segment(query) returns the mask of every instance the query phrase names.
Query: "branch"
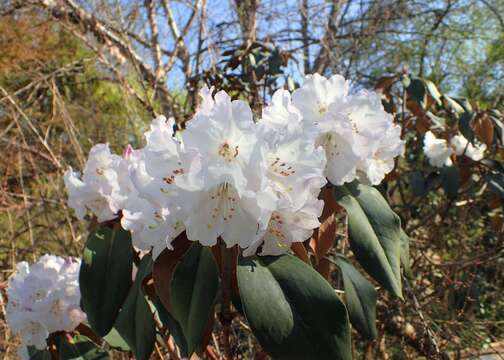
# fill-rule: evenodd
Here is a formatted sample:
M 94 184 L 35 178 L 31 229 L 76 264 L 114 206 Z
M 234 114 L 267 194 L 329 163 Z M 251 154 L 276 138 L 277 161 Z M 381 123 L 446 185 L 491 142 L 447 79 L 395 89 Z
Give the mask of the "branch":
M 79 31 L 84 34 L 89 32 L 93 34 L 96 39 L 99 43 L 117 48 L 118 52 L 111 52 L 111 55 L 117 58 L 120 62 L 124 61 L 124 58 L 128 59 L 139 72 L 144 80 L 153 88 L 157 88 L 160 97 L 165 106 L 169 107 L 175 116 L 177 115 L 173 98 L 164 85 L 158 87 L 160 79 L 158 79 L 153 71 L 142 59 L 129 44 L 122 39 L 111 29 L 101 21 L 94 16 L 88 13 L 72 0 L 64 0 L 68 8 L 43 0 L 39 0 L 39 4 L 48 9 L 51 15 L 56 19 L 60 21 L 66 21 L 77 26 Z

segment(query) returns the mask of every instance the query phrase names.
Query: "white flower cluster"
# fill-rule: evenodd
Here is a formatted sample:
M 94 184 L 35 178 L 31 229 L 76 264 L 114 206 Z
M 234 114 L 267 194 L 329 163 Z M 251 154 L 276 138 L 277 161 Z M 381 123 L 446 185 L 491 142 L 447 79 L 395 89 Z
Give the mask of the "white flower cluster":
M 85 313 L 80 309 L 80 301 L 81 297 L 78 280 L 80 265 L 80 260 L 75 258 L 65 258 L 49 255 L 44 255 L 33 266 L 23 261 L 17 264 L 16 273 L 9 279 L 7 291 L 8 302 L 6 309 L 6 320 L 12 332 L 20 334 L 22 338 L 22 350 L 27 346 L 33 346 L 39 349 L 46 349 L 46 340 L 50 333 L 61 331 L 73 331 L 86 317 Z
M 486 145 L 481 143 L 471 144 L 463 135 L 459 134 L 455 135 L 448 141 L 444 139 L 436 138 L 434 134 L 429 130 L 424 136 L 424 143 L 423 148 L 424 152 L 428 158 L 430 164 L 435 167 L 451 166 L 452 162 L 451 155 L 459 156 L 464 155 L 472 160 L 477 161 L 483 159 L 486 148 Z
M 318 226 L 323 204 L 317 197 L 327 178 L 336 186 L 356 179 L 377 185 L 394 166 L 394 158 L 403 152 L 404 145 L 400 137 L 400 127 L 394 124 L 392 116 L 386 113 L 377 94 L 364 91 L 350 96 L 345 78 L 337 75 L 328 79 L 317 74 L 307 77 L 303 86 L 292 94 L 282 89 L 274 93 L 271 104 L 264 109 L 261 119 L 254 123 L 252 111 L 246 102 L 231 99 L 223 90 L 212 96 L 213 89 L 203 88 L 201 92 L 202 103 L 184 130 L 174 133 L 174 121 L 160 116 L 152 122 L 150 131 L 146 133 L 146 147 L 128 152 L 122 157 L 111 154 L 107 145 L 96 145 L 92 150 L 81 181 L 71 169 L 64 175 L 70 198 L 69 203 L 82 218 L 88 209 L 102 221 L 112 219 L 122 209 L 121 226 L 131 231 L 134 245 L 143 250 L 153 249 L 154 258 L 166 247 L 171 248 L 171 240 L 185 230 L 189 239 L 213 246 L 220 236 L 229 247 L 237 245 L 245 249 L 245 254 L 255 254 L 260 248 L 261 254 L 278 255 L 289 249 L 292 243 L 307 240 Z

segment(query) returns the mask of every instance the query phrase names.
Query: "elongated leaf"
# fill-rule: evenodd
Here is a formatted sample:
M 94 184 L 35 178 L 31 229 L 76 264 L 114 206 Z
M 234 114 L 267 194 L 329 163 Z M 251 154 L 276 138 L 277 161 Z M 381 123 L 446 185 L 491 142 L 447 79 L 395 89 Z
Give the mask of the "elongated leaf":
M 400 238 L 401 248 L 400 257 L 401 265 L 403 269 L 405 276 L 411 279 L 413 278 L 413 274 L 410 266 L 409 247 L 409 238 L 405 231 L 401 229 L 400 234 Z
M 87 315 L 88 320 L 94 332 L 100 336 L 105 336 L 113 326 L 121 306 L 126 297 L 131 286 L 131 280 L 133 253 L 130 234 L 119 228 L 111 229 L 107 227 L 103 227 L 90 234 L 83 253 L 79 281 L 83 307 Z
M 490 173 L 485 175 L 485 179 L 489 186 L 489 189 L 495 193 L 497 195 L 501 197 L 501 199 L 504 199 L 504 174 L 500 173 L 496 173 L 494 174 Z
M 457 196 L 460 184 L 460 176 L 458 168 L 453 165 L 451 166 L 444 166 L 441 171 L 441 177 L 443 189 L 447 197 L 451 199 L 455 198 Z
M 364 337 L 370 340 L 376 338 L 377 334 L 376 325 L 376 308 L 377 294 L 372 284 L 360 273 L 353 266 L 343 255 L 337 255 L 335 259 L 342 272 L 343 276 L 345 293 L 347 307 L 351 323 L 359 332 Z
M 349 228 L 349 239 L 352 250 L 362 267 L 377 281 L 386 289 L 402 299 L 400 265 L 400 218 L 390 208 L 387 202 L 375 188 L 354 182 L 343 186 L 336 187 L 335 192 L 338 203 L 345 208 L 348 214 Z
M 59 357 L 60 360 L 108 360 L 110 359 L 109 355 L 88 338 L 78 334 L 71 339 L 67 339 L 62 335 L 57 338 Z
M 157 295 L 164 306 L 167 310 L 171 310 L 170 297 L 170 289 L 172 277 L 176 266 L 183 256 L 190 248 L 193 243 L 187 239 L 186 233 L 184 231 L 172 242 L 173 250 L 164 249 L 154 262 L 153 269 L 153 277 L 155 290 Z
M 459 129 L 462 134 L 466 139 L 472 143 L 474 142 L 475 133 L 472 127 L 473 122 L 476 117 L 476 114 L 472 112 L 465 112 L 460 116 L 459 125 Z
M 132 350 L 137 360 L 145 360 L 149 358 L 154 348 L 156 333 L 155 322 L 153 314 L 147 301 L 142 286 L 142 282 L 150 273 L 152 269 L 152 259 L 149 254 L 142 258 L 138 270 L 133 287 L 131 288 L 127 298 L 124 303 L 114 327 Z
M 452 113 L 454 115 L 458 117 L 458 116 L 466 111 L 459 103 L 452 98 L 445 94 L 443 95 L 442 96 L 442 100 L 444 105 L 446 109 Z M 470 111 L 472 110 L 467 110 Z
M 184 336 L 182 329 L 180 325 L 177 321 L 164 306 L 159 297 L 155 303 L 158 314 L 159 319 L 163 325 L 168 330 L 170 334 L 174 339 L 181 352 L 181 356 L 186 358 L 188 357 L 187 346 L 187 342 Z
M 336 236 L 336 224 L 335 213 L 339 207 L 334 198 L 334 192 L 332 188 L 326 188 L 321 191 L 321 196 L 320 198 L 324 200 L 324 208 L 320 220 L 321 224 L 319 228 L 315 230 L 313 235 L 310 241 L 310 245 L 314 252 L 318 261 L 323 258 L 334 244 Z
M 181 326 L 184 336 L 187 342 L 187 350 L 189 355 L 198 350 L 198 346 L 202 340 L 205 329 L 210 318 L 213 314 L 213 308 L 218 286 L 218 268 L 208 247 L 203 247 L 198 243 L 194 243 L 191 248 L 176 267 L 172 278 L 170 297 L 173 316 Z
M 122 351 L 130 351 L 131 349 L 115 328 L 112 328 L 110 332 L 103 338 L 111 348 L 119 350 Z
M 409 96 L 419 104 L 422 108 L 422 109 L 426 109 L 427 101 L 426 97 L 427 93 L 426 87 L 424 82 L 422 79 L 418 78 L 412 78 L 411 81 L 407 87 L 406 90 Z
M 491 110 L 491 114 L 490 119 L 494 122 L 495 126 L 495 132 L 497 136 L 496 136 L 500 141 L 500 146 L 504 145 L 504 124 L 502 121 L 502 117 L 501 115 L 500 117 L 500 113 L 495 113 L 493 112 L 498 110 Z
M 308 359 L 326 360 L 325 359 L 344 360 L 351 359 L 351 338 L 347 312 L 344 305 L 328 282 L 309 265 L 291 255 L 283 255 L 278 257 L 268 256 L 257 258 L 244 258 L 240 259 L 237 271 L 240 294 L 244 312 L 254 334 L 265 351 L 275 359 L 303 360 Z
M 52 360 L 52 358 L 51 353 L 47 350 L 39 350 L 32 346 L 28 346 L 26 350 L 28 354 L 30 360 Z
M 442 104 L 441 97 L 442 95 L 441 94 L 434 83 L 432 81 L 428 80 L 424 80 L 424 83 L 426 87 L 428 93 L 438 105 L 441 105 Z

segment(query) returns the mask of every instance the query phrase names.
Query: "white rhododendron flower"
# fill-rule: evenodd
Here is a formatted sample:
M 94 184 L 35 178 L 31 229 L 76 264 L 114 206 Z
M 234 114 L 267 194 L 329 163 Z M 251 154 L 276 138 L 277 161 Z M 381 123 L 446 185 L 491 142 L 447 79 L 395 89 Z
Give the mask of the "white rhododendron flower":
M 300 111 L 305 121 L 316 124 L 326 125 L 328 118 L 327 114 L 330 107 L 339 107 L 343 105 L 348 92 L 348 82 L 340 75 L 335 75 L 328 79 L 316 73 L 312 75 L 307 75 L 302 86 L 293 92 L 292 97 L 294 106 Z
M 120 213 L 122 227 L 131 232 L 134 246 L 145 251 L 152 250 L 154 259 L 166 248 L 172 249 L 172 240 L 185 230 L 189 239 L 211 247 L 221 237 L 228 247 L 239 245 L 248 254 L 277 255 L 288 250 L 292 243 L 306 240 L 319 225 L 318 219 L 324 204 L 317 198 L 328 179 L 337 186 L 358 179 L 364 183 L 379 184 L 394 167 L 394 158 L 403 153 L 404 143 L 400 138 L 401 130 L 384 110 L 377 93 L 362 91 L 353 95 L 349 93 L 348 82 L 338 74 L 329 79 L 316 74 L 307 76 L 302 87 L 291 94 L 284 89 L 273 93 L 271 104 L 265 107 L 261 118 L 255 122 L 249 105 L 242 101 L 232 101 L 227 93 L 220 91 L 213 95 L 214 89 L 205 86 L 200 90 L 201 102 L 193 118 L 187 122 L 185 130 L 175 132 L 175 121 L 162 116 L 155 118 L 146 134 L 146 146 L 138 151 L 128 147 L 123 157 L 111 154 L 108 145 L 99 144 L 92 149 L 81 180 L 71 169 L 64 175 L 69 194 L 69 203 L 81 219 L 89 210 L 101 221 L 115 219 Z
M 304 121 L 315 124 L 320 134 L 316 143 L 323 146 L 326 152 L 327 158 L 326 176 L 334 185 L 340 185 L 358 178 L 372 184 L 379 184 L 388 172 L 392 171 L 394 158 L 402 153 L 403 143 L 400 137 L 400 132 L 394 130 L 393 117 L 384 111 L 379 95 L 373 92 L 362 91 L 354 95 L 348 94 L 348 84 L 342 76 L 336 74 L 329 79 L 317 74 L 306 76 L 305 82 L 301 88 L 294 91 L 293 96 L 293 104 L 300 110 Z
M 78 280 L 80 265 L 80 259 L 72 258 L 65 258 L 49 255 L 43 255 L 38 262 L 30 266 L 25 262 L 18 262 L 16 272 L 9 280 L 7 291 L 8 301 L 6 312 L 6 320 L 12 332 L 22 336 L 22 346 L 33 346 L 39 349 L 45 349 L 48 335 L 58 331 L 73 331 L 86 317 L 80 308 L 80 292 Z
M 463 135 L 459 134 L 452 137 L 449 141 L 437 138 L 430 130 L 424 134 L 424 141 L 423 150 L 428 158 L 431 165 L 436 167 L 451 166 L 452 164 L 451 156 L 454 155 L 459 156 L 464 155 L 475 161 L 479 161 L 484 157 L 484 153 L 487 145 L 479 143 L 475 145 L 471 144 Z
M 307 199 L 313 196 L 311 187 L 322 188 L 326 183 L 324 172 L 326 157 L 323 148 L 314 144 L 317 134 L 314 127 L 305 126 L 300 117 L 290 103 L 290 95 L 284 91 L 278 91 L 274 94 L 272 104 L 264 109 L 264 114 L 259 124 L 261 128 L 261 134 L 266 140 L 268 147 L 266 154 L 267 176 L 275 193 L 279 200 L 278 208 L 299 208 L 306 203 Z M 281 123 L 285 124 L 283 128 L 277 128 Z M 282 97 L 277 96 L 279 93 Z
M 436 138 L 434 134 L 430 130 L 424 134 L 424 141 L 423 150 L 429 160 L 429 163 L 433 166 L 438 167 L 449 166 L 453 164 L 450 157 L 454 152 L 453 148 L 449 146 L 447 141 L 444 139 L 440 139 Z
M 288 209 L 274 211 L 272 215 L 264 236 L 258 241 L 254 242 L 249 248 L 244 251 L 244 255 L 247 256 L 255 254 L 258 248 L 262 245 L 261 251 L 258 255 L 279 255 L 287 252 L 290 248 L 293 242 L 302 242 L 310 238 L 313 234 L 313 230 L 319 227 L 320 223 L 318 219 L 321 216 L 324 204 L 323 200 L 318 200 L 315 194 L 299 209 Z
M 198 111 L 192 120 L 188 122 L 186 130 L 182 132 L 183 145 L 187 152 L 194 151 L 203 159 L 200 169 L 192 168 L 188 177 L 191 183 L 179 183 L 185 189 L 180 194 L 187 209 L 184 221 L 187 235 L 190 240 L 199 241 L 204 245 L 214 245 L 220 235 L 229 247 L 238 244 L 244 248 L 259 236 L 260 230 L 266 226 L 274 205 L 274 198 L 268 194 L 262 165 L 263 155 L 262 144 L 258 138 L 257 126 L 253 121 L 251 109 L 245 102 L 232 100 L 224 91 L 215 94 L 214 105 L 206 106 L 204 111 Z
M 164 184 L 161 184 L 147 173 L 145 165 L 145 151 L 142 149 L 133 151 L 127 160 L 129 164 L 129 173 L 130 181 L 134 184 L 135 191 L 131 192 L 122 213 L 121 224 L 124 229 L 131 231 L 133 244 L 136 248 L 146 251 L 153 250 L 153 258 L 155 259 L 165 248 L 172 249 L 171 241 L 184 230 L 180 222 L 177 223 L 174 213 L 177 207 L 168 208 L 169 204 L 166 193 L 162 191 Z
M 129 193 L 131 190 L 131 185 L 128 179 L 128 166 L 120 156 L 111 153 L 108 144 L 96 144 L 91 150 L 81 178 L 79 178 L 79 174 L 75 172 L 70 168 L 65 172 L 64 179 L 69 195 L 69 206 L 75 210 L 79 218 L 82 220 L 88 211 L 97 216 L 99 222 L 111 220 L 117 216 L 117 212 L 122 209 Z
M 474 145 L 467 140 L 463 135 L 457 134 L 450 139 L 450 143 L 454 150 L 454 152 L 457 156 L 464 155 L 475 161 L 479 161 L 479 160 L 483 159 L 486 148 L 486 144 L 480 143 L 476 141 L 476 144 Z
M 279 255 L 289 250 L 293 242 L 302 242 L 309 238 L 313 232 L 320 224 L 318 220 L 322 210 L 323 202 L 317 199 L 320 190 L 327 182 L 324 175 L 324 170 L 326 162 L 325 152 L 322 147 L 315 146 L 315 139 L 318 134 L 312 126 L 307 126 L 290 102 L 290 93 L 279 89 L 273 96 L 271 105 L 265 108 L 260 123 L 262 136 L 267 139 L 268 147 L 266 155 L 267 170 L 266 175 L 278 200 L 276 209 L 272 214 L 265 233 L 262 238 L 257 239 L 244 253 L 248 255 L 254 254 L 262 244 L 261 255 Z
M 404 141 L 399 141 L 401 133 L 401 126 L 392 123 L 386 131 L 384 136 L 381 140 L 373 154 L 365 159 L 361 160 L 357 163 L 357 176 L 359 181 L 373 185 L 379 184 L 385 177 L 389 173 L 393 170 L 395 165 L 394 158 L 404 154 Z

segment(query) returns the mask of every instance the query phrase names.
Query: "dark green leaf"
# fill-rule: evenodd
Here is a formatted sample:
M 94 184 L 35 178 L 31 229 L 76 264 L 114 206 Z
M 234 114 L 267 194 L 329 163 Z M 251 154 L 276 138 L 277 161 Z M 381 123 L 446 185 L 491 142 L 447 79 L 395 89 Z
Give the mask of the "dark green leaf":
M 473 144 L 475 135 L 473 128 L 472 130 L 472 123 L 474 120 L 476 116 L 476 114 L 472 112 L 464 112 L 461 116 L 459 120 L 459 129 L 463 136 L 467 139 Z
M 446 125 L 446 120 L 443 118 L 435 115 L 430 111 L 426 111 L 425 113 L 428 118 L 438 127 L 444 129 Z
M 82 303 L 91 327 L 98 336 L 105 336 L 113 326 L 121 306 L 128 293 L 131 283 L 131 278 L 133 258 L 133 252 L 130 234 L 122 229 L 111 229 L 107 227 L 103 227 L 90 234 L 83 253 L 79 279 L 80 289 L 82 296 Z
M 359 332 L 363 337 L 370 340 L 376 338 L 377 334 L 376 323 L 376 308 L 377 294 L 372 284 L 358 271 L 354 267 L 343 255 L 337 255 L 335 259 L 337 264 L 340 268 L 343 276 L 346 302 L 349 316 L 352 324 Z
M 214 302 L 217 293 L 218 283 L 218 270 L 214 259 L 208 247 L 203 247 L 198 243 L 194 243 L 191 248 L 184 256 L 174 271 L 171 286 L 171 301 L 173 316 L 181 326 L 184 336 L 187 341 L 187 351 L 189 355 L 198 350 L 204 331 L 209 319 L 212 315 Z
M 409 86 L 407 86 L 406 90 L 409 96 L 419 104 L 422 108 L 422 109 L 426 109 L 427 103 L 427 98 L 426 97 L 427 93 L 425 84 L 423 80 L 418 78 L 412 78 L 409 84 Z
M 52 358 L 51 353 L 47 350 L 39 350 L 32 346 L 28 346 L 27 349 L 28 355 L 30 360 L 52 360 Z
M 427 90 L 429 94 L 434 100 L 438 105 L 441 105 L 442 104 L 441 99 L 441 94 L 434 83 L 432 81 L 428 80 L 424 80 L 425 85 Z
M 183 333 L 182 328 L 175 318 L 174 318 L 164 306 L 159 298 L 157 298 L 155 304 L 158 314 L 159 319 L 165 328 L 169 331 L 170 335 L 174 338 L 175 342 L 179 348 L 182 356 L 183 357 L 188 358 L 187 343 Z
M 466 112 L 472 112 L 473 110 L 473 109 L 468 99 L 466 98 L 461 98 L 453 97 L 452 99 L 458 103 L 463 109 Z
M 353 182 L 345 185 L 336 187 L 335 191 L 337 202 L 347 210 L 349 225 L 349 239 L 351 248 L 362 267 L 377 281 L 386 289 L 402 299 L 400 265 L 400 237 L 401 225 L 400 218 L 390 208 L 388 204 L 379 191 L 372 187 Z
M 496 174 L 486 174 L 485 177 L 490 189 L 491 190 L 497 195 L 501 197 L 501 199 L 504 199 L 504 174 L 500 173 Z
M 243 258 L 239 260 L 237 276 L 244 313 L 254 333 L 264 350 L 275 359 L 303 360 L 314 359 L 320 360 L 331 359 L 351 360 L 351 339 L 347 313 L 344 305 L 328 282 L 310 266 L 292 255 L 283 255 L 278 257 L 268 256 L 257 258 Z
M 441 171 L 441 179 L 443 188 L 445 193 L 448 198 L 452 199 L 456 197 L 458 193 L 458 191 L 460 184 L 460 176 L 458 168 L 455 166 L 444 166 Z
M 479 162 L 482 164 L 493 170 L 494 170 L 502 174 L 504 174 L 504 167 L 498 160 L 488 159 L 483 159 Z
M 103 338 L 107 343 L 111 347 L 118 350 L 123 351 L 130 351 L 131 349 L 115 328 L 112 328 L 110 332 L 104 337 Z
M 443 103 L 445 107 L 447 110 L 458 118 L 459 115 L 465 112 L 464 108 L 456 101 L 450 97 L 445 94 L 442 97 Z
M 496 117 L 493 115 L 490 116 L 490 117 L 492 121 L 493 121 L 495 125 L 494 130 L 495 128 L 496 135 L 500 141 L 502 147 L 503 144 L 504 146 L 504 124 L 502 121 L 501 117 Z
M 118 332 L 132 350 L 137 360 L 145 360 L 149 358 L 154 348 L 156 333 L 155 320 L 149 304 L 146 298 L 142 287 L 142 283 L 146 276 L 150 274 L 152 269 L 152 259 L 150 255 L 146 255 L 142 259 L 139 265 L 135 281 L 125 301 L 117 319 L 115 326 Z
M 426 195 L 428 191 L 428 189 L 426 185 L 425 180 L 422 173 L 418 171 L 416 171 L 409 174 L 409 182 L 410 188 L 413 194 L 416 196 L 422 197 Z
M 88 338 L 81 335 L 74 336 L 71 340 L 67 339 L 63 334 L 57 337 L 57 346 L 60 360 L 108 360 L 110 359 L 109 355 Z

